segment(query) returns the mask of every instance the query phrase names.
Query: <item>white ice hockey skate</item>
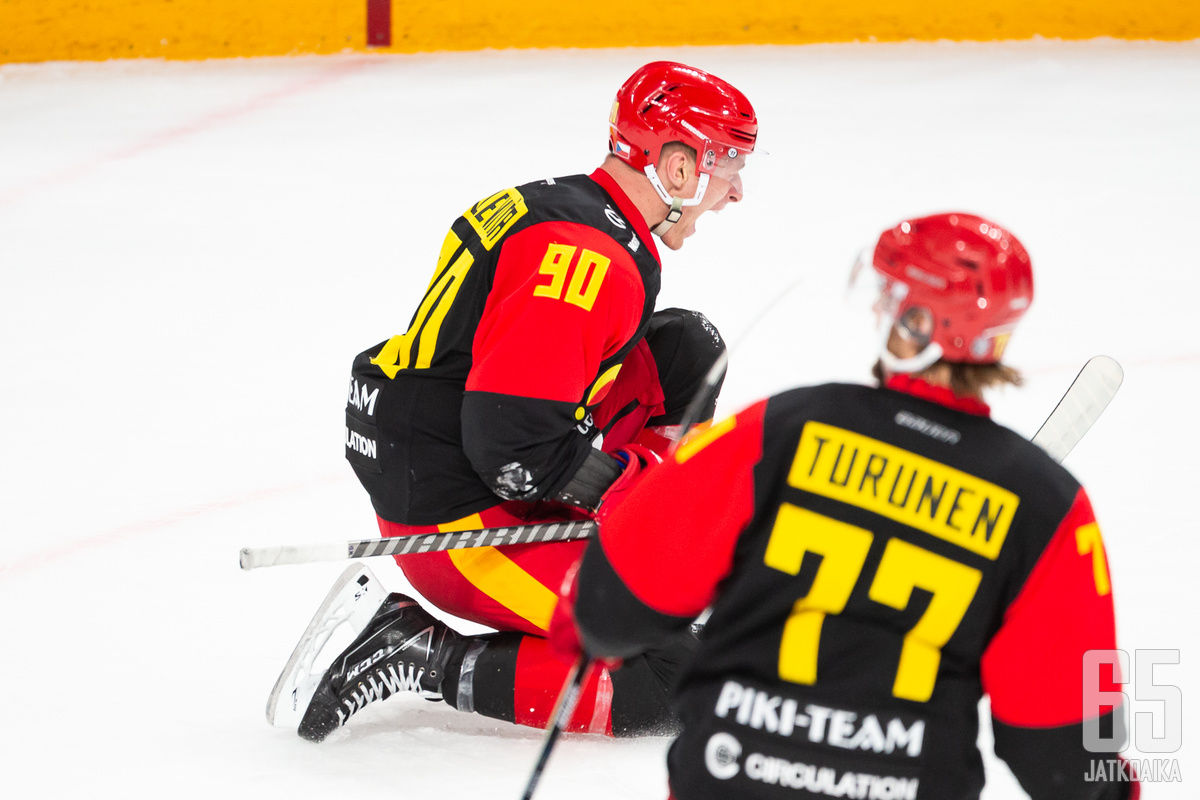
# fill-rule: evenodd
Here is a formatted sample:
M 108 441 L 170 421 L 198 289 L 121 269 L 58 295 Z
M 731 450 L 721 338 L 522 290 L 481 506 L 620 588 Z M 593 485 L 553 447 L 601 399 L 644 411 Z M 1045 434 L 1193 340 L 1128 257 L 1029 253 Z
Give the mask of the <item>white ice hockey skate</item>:
M 268 700 L 266 712 L 268 722 L 276 727 L 297 728 L 325 672 L 342 649 L 365 629 L 387 596 L 388 592 L 365 565 L 356 564 L 347 568 L 331 589 L 301 637 L 277 681 Z M 330 645 L 336 632 L 336 641 Z

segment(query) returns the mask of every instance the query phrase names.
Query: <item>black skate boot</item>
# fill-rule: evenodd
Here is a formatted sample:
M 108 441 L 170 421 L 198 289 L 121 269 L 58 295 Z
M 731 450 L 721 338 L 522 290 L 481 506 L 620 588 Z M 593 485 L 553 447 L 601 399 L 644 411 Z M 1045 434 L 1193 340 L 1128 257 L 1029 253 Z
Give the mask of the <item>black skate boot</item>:
M 357 712 L 372 702 L 386 699 L 398 691 L 413 691 L 430 698 L 439 698 L 446 664 L 464 638 L 423 610 L 415 600 L 398 593 L 391 593 L 363 631 L 346 650 L 337 657 L 324 675 L 299 725 L 298 734 L 309 741 L 320 742 Z

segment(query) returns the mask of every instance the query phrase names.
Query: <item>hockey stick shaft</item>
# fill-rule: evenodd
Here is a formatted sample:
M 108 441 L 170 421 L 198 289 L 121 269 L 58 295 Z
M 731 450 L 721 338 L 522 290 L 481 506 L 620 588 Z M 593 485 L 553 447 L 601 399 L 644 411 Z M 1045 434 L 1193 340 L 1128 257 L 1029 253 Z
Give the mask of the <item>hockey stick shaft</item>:
M 240 566 L 244 571 L 262 567 L 371 557 L 416 554 L 468 548 L 567 541 L 590 538 L 598 526 L 592 520 L 578 520 L 449 532 L 438 532 L 399 537 L 353 540 L 341 543 L 253 548 L 243 548 L 240 553 Z
M 585 520 L 451 532 L 441 532 L 400 537 L 357 540 L 341 543 L 253 548 L 248 547 L 241 550 L 239 559 L 240 569 L 249 570 L 264 567 L 382 556 L 406 555 L 476 547 L 555 542 L 590 538 L 596 532 L 596 522 Z M 723 351 L 707 374 L 704 383 L 686 410 L 680 428 L 686 433 L 696 422 L 701 410 L 723 378 L 728 367 L 728 351 Z M 672 447 L 672 453 L 678 444 L 678 439 Z
M 451 532 L 441 532 L 403 537 L 354 540 L 342 543 L 254 548 L 243 548 L 240 555 L 241 569 L 248 570 L 262 567 L 370 557 L 413 554 L 477 547 L 567 541 L 590 538 L 597 529 L 595 521 L 585 520 Z M 1060 463 L 1098 419 L 1121 385 L 1123 374 L 1118 362 L 1106 356 L 1097 356 L 1086 363 L 1032 440 L 1046 451 Z
M 707 373 L 702 384 L 687 407 L 680 424 L 680 433 L 671 446 L 669 451 L 672 456 L 692 428 L 699 422 L 702 410 L 708 401 L 712 399 L 727 372 L 729 363 L 729 350 L 725 349 L 719 356 Z
M 537 786 L 559 736 L 566 728 L 577 704 L 584 683 L 589 672 L 590 659 L 585 654 L 581 654 L 571 669 L 557 702 L 544 736 L 538 757 L 527 783 L 521 800 L 530 800 Z

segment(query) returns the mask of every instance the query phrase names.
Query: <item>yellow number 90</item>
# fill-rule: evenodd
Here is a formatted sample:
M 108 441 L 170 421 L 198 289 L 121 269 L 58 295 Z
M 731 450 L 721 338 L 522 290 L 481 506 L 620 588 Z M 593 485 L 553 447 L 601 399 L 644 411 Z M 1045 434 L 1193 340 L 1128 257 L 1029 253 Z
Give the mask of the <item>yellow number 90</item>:
M 550 276 L 550 282 L 534 286 L 533 296 L 560 299 L 590 311 L 597 297 L 611 261 L 604 256 L 587 249 L 583 250 L 576 262 L 575 257 L 578 248 L 570 245 L 551 243 L 539 267 L 539 274 Z M 564 297 L 563 288 L 574 261 L 574 269 L 571 273 L 571 278 Z

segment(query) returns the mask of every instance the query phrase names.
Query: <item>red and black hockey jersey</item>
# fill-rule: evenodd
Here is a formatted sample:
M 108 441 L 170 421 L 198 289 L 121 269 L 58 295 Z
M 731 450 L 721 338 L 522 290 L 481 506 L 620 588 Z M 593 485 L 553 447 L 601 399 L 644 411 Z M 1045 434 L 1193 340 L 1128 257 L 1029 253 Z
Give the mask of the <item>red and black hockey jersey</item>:
M 453 223 L 443 245 L 434 274 L 406 332 L 361 353 L 354 362 L 347 408 L 346 454 L 381 518 L 404 524 L 427 525 L 457 519 L 506 500 L 539 500 L 560 490 L 586 458 L 595 431 L 589 409 L 598 402 L 649 323 L 660 284 L 660 258 L 642 216 L 607 173 L 600 169 L 592 174 L 546 180 L 500 191 L 476 203 Z
M 1113 605 L 1103 545 L 1086 493 L 1071 475 L 1030 442 L 987 418 L 984 404 L 939 395 L 928 385 L 913 382 L 905 392 L 847 384 L 797 389 L 760 402 L 687 442 L 603 520 L 600 540 L 589 547 L 580 572 L 577 617 L 586 650 L 596 655 L 628 656 L 714 605 L 698 651 L 680 676 L 675 705 L 685 728 L 670 751 L 671 784 L 677 800 L 821 796 L 977 799 L 983 784 L 982 758 L 976 748 L 978 701 L 990 694 L 997 750 L 1034 798 L 1099 798 L 1105 787 L 1083 782 L 1091 755 L 1083 749 L 1081 702 L 1084 651 L 1115 648 Z

